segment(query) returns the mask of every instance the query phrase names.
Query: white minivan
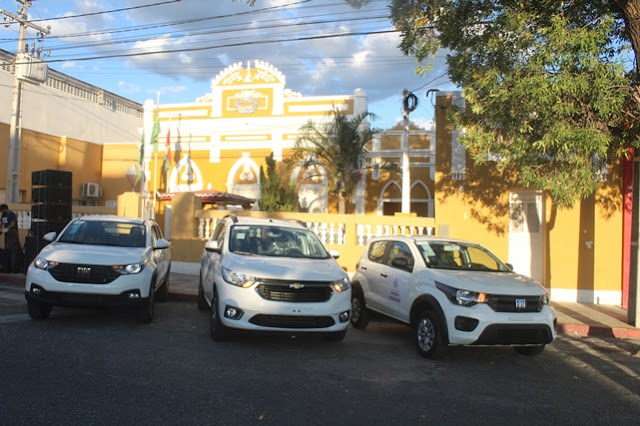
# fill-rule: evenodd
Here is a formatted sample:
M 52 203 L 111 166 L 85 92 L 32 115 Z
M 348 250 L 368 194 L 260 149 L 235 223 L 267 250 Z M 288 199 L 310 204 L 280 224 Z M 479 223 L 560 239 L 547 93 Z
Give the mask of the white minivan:
M 213 340 L 221 340 L 238 330 L 261 332 L 282 332 L 290 334 L 307 333 L 322 333 L 327 340 L 341 341 L 344 337 L 349 323 L 351 303 L 351 290 L 348 275 L 336 262 L 337 253 L 330 254 L 315 234 L 300 222 L 260 218 L 240 217 L 229 215 L 219 221 L 205 247 L 201 260 L 198 308 L 210 311 L 210 332 Z

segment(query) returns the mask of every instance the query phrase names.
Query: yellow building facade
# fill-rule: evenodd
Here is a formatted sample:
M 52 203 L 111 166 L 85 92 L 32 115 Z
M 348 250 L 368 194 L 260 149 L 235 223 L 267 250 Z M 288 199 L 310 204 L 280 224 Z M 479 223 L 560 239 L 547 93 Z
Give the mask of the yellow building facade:
M 97 182 L 103 191 L 97 205 L 115 207 L 120 194 L 141 190 L 149 209 L 155 204 L 156 219 L 170 236 L 170 194 L 219 192 L 259 199 L 259 170 L 270 153 L 283 166 L 280 171 L 284 180 L 296 182 L 301 208 L 316 215 L 336 212 L 338 204 L 326 192 L 326 170 L 305 170 L 294 164 L 284 167 L 290 157 L 301 127 L 311 119 L 320 127 L 328 118 L 327 113 L 336 108 L 350 115 L 367 111 L 366 91 L 357 89 L 350 95 L 306 97 L 286 87 L 286 78 L 278 69 L 263 61 L 232 64 L 212 79 L 211 90 L 192 103 L 165 104 L 150 100 L 136 109 L 141 113 L 135 120 L 136 105 L 131 105 L 133 120 L 126 127 L 126 136 L 98 142 L 91 136 L 71 137 L 60 132 L 28 127 L 22 131 L 21 188 L 24 203 L 30 202 L 30 173 L 35 170 L 52 169 L 73 171 L 74 198 L 82 198 L 80 182 Z M 558 209 L 544 193 L 518 187 L 514 176 L 498 175 L 490 162 L 483 166 L 474 166 L 447 118 L 452 103 L 465 106 L 460 93 L 440 93 L 436 95 L 435 126 L 424 129 L 409 122 L 378 132 L 368 147 L 368 166 L 347 212 L 368 216 L 392 215 L 401 211 L 404 198 L 409 194 L 410 209 L 416 216 L 432 218 L 430 233 L 479 241 L 520 272 L 540 280 L 557 300 L 621 305 L 628 296 L 628 268 L 625 218 L 629 213 L 624 201 L 623 164 L 611 166 L 603 177 L 598 194 L 567 209 Z M 401 163 L 408 159 L 409 189 L 403 190 L 402 176 L 372 167 L 387 162 Z M 184 262 L 197 263 L 203 237 L 193 235 L 179 243 L 199 246 L 188 252 L 196 254 Z M 144 135 L 144 179 L 134 186 L 142 135 Z M 8 126 L 3 118 L 0 122 L 0 152 L 8 152 Z M 121 122 L 117 108 L 102 113 L 114 127 Z M 150 144 L 156 118 L 160 124 L 157 151 Z M 0 161 L 0 192 L 5 188 L 7 163 Z M 411 224 L 413 215 L 394 216 L 398 224 Z M 171 152 L 171 162 L 165 172 L 164 157 L 167 150 Z M 344 267 L 352 271 L 355 265 L 351 262 Z M 362 245 L 349 249 L 361 253 Z M 344 258 L 355 259 L 358 255 L 350 254 Z M 403 137 L 409 140 L 403 147 Z

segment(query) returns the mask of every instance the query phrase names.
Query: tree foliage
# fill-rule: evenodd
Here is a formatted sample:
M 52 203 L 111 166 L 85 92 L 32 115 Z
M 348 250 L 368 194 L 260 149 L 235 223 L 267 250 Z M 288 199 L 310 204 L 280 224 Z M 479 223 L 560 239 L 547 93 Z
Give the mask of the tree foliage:
M 297 197 L 293 188 L 284 186 L 276 166 L 276 162 L 272 153 L 265 159 L 267 167 L 266 174 L 262 166 L 260 168 L 260 207 L 261 211 L 274 212 L 280 211 L 289 212 L 297 211 Z
M 605 166 L 628 154 L 627 148 L 639 146 L 640 110 L 637 71 L 633 63 L 640 49 L 640 0 L 616 1 L 575 1 L 543 0 L 522 2 L 509 0 L 389 0 L 392 20 L 402 34 L 401 49 L 405 54 L 414 56 L 422 70 L 438 50 L 446 49 L 449 79 L 463 89 L 467 110 L 454 112 L 451 117 L 456 125 L 465 129 L 461 140 L 477 164 L 493 160 L 499 170 L 516 171 L 521 185 L 547 191 L 557 203 L 567 207 L 597 190 L 599 174 Z M 369 0 L 346 0 L 354 6 L 365 4 Z
M 345 200 L 352 196 L 366 166 L 366 145 L 370 142 L 375 131 L 369 127 L 367 119 L 376 117 L 371 113 L 361 113 L 350 118 L 344 113 L 334 108 L 329 114 L 331 119 L 325 124 L 319 125 L 311 121 L 302 127 L 294 148 L 294 159 L 302 167 L 321 166 L 327 171 L 328 187 L 328 192 L 338 197 L 339 201 L 339 211 L 344 214 Z

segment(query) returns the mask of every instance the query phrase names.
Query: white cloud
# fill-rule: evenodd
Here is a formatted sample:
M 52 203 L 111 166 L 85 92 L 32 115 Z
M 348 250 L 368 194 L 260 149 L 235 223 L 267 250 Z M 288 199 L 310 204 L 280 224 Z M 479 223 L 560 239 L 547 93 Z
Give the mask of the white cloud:
M 172 102 L 190 102 L 209 92 L 211 80 L 228 65 L 258 59 L 272 64 L 286 76 L 286 87 L 305 96 L 351 94 L 357 87 L 366 90 L 370 106 L 389 105 L 383 109 L 386 118 L 400 116 L 402 89 L 419 90 L 420 107 L 411 117 L 429 117 L 431 107 L 424 98 L 424 92 L 431 87 L 451 90 L 446 77 L 428 82 L 446 72 L 445 55 L 438 55 L 433 62 L 433 70 L 421 77 L 415 74 L 415 60 L 402 54 L 398 47 L 401 40 L 398 33 L 392 33 L 293 41 L 298 38 L 352 32 L 382 31 L 391 29 L 386 2 L 373 2 L 363 9 L 355 10 L 340 2 L 317 2 L 265 11 L 272 7 L 290 5 L 295 0 L 259 0 L 254 7 L 248 6 L 246 0 L 197 1 L 193 0 L 121 12 L 102 14 L 75 19 L 50 21 L 53 36 L 79 34 L 83 36 L 48 40 L 45 48 L 52 47 L 52 59 L 68 60 L 61 67 L 74 70 L 73 75 L 100 87 L 117 87 L 127 96 L 136 85 L 140 94 L 154 96 L 159 89 Z M 63 2 L 33 3 L 32 11 L 40 10 L 42 18 L 116 9 L 137 3 L 118 0 L 76 0 Z M 160 25 L 168 22 L 203 19 L 189 24 L 152 28 L 142 32 L 132 32 L 93 34 L 113 29 Z M 80 62 L 87 57 L 136 53 L 156 52 L 155 54 L 110 59 L 106 61 Z M 251 44 L 275 39 L 290 39 L 290 42 Z M 98 66 L 92 73 L 77 65 Z M 105 43 L 78 49 L 89 42 Z M 134 41 L 123 43 L 106 43 L 129 39 Z M 359 21 L 363 16 L 376 19 Z M 311 21 L 324 23 L 300 25 Z
M 160 95 L 169 94 L 177 94 L 185 92 L 187 90 L 186 86 L 180 85 L 176 85 L 178 86 L 163 86 L 159 88 L 154 89 L 150 88 L 146 90 L 146 93 L 156 95 L 154 94 L 160 93 Z
M 118 81 L 118 89 L 122 91 L 123 93 L 130 94 L 138 93 L 142 90 L 141 89 L 137 84 L 129 82 L 122 81 Z

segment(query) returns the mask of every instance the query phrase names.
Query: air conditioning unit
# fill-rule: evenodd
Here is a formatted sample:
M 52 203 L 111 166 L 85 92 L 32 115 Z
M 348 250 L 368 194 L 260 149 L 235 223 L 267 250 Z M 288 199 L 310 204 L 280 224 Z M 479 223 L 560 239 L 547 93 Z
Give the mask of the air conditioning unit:
M 85 182 L 87 183 L 83 183 L 82 190 L 82 197 L 85 198 L 98 198 L 102 196 L 102 189 L 99 184 L 95 183 Z

